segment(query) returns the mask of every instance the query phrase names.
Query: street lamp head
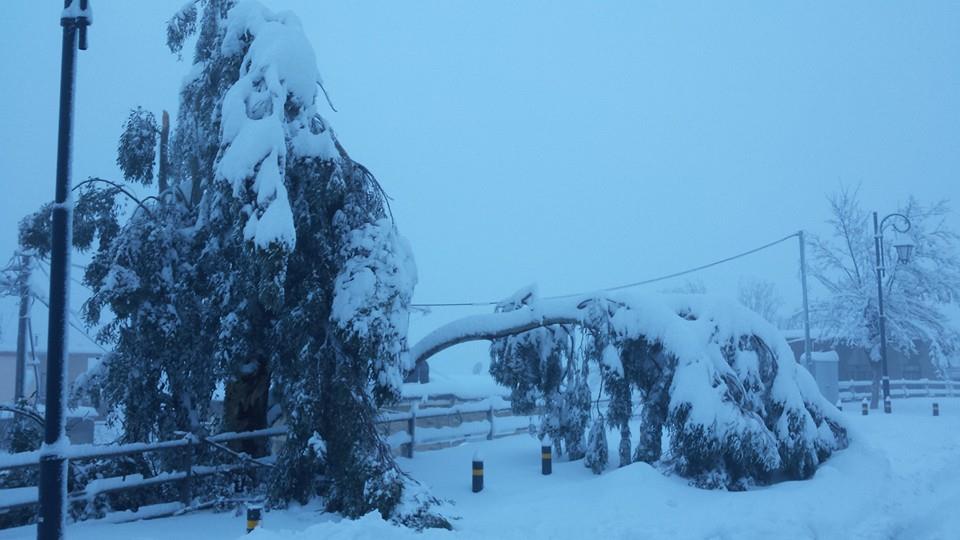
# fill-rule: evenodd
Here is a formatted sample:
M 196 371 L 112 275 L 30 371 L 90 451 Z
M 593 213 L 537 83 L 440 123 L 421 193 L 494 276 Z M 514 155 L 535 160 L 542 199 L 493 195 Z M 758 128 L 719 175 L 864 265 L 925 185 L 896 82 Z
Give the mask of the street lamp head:
M 902 264 L 906 264 L 910 262 L 913 249 L 914 245 L 908 241 L 901 243 L 897 244 L 894 246 L 897 252 L 897 257 L 898 262 Z

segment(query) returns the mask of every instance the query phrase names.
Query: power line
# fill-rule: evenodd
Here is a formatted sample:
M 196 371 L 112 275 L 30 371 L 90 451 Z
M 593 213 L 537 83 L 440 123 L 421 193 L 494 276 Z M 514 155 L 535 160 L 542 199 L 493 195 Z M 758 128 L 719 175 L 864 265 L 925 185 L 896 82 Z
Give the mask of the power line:
M 109 353 L 110 351 L 104 347 L 95 339 L 85 332 L 86 331 L 68 318 L 67 323 L 73 328 L 79 332 L 97 347 L 101 349 L 105 353 Z M 49 309 L 49 304 L 40 295 L 32 294 L 33 297 Z M 79 318 L 78 316 L 74 311 L 70 310 L 70 314 L 75 318 Z
M 561 299 L 582 296 L 598 292 L 609 292 L 646 285 L 679 277 L 700 271 L 745 257 L 774 246 L 791 239 L 799 236 L 801 232 L 795 232 L 781 238 L 760 246 L 713 262 L 678 272 L 644 280 L 601 289 L 546 297 L 543 299 Z M 414 303 L 409 307 L 420 308 L 443 307 L 482 307 L 499 305 L 502 301 L 481 301 L 471 302 L 462 302 Z M 85 266 L 75 263 L 71 264 L 76 268 L 86 270 Z M 83 283 L 74 279 L 76 283 L 89 290 L 91 290 Z
M 71 275 L 70 278 L 71 281 L 92 293 L 94 292 L 90 287 L 81 281 L 77 279 Z M 86 267 L 71 262 L 71 266 L 85 270 Z M 41 263 L 46 264 L 49 268 L 49 263 L 46 259 L 38 258 Z M 48 271 L 41 268 L 45 275 L 49 276 Z
M 706 264 L 685 270 L 658 277 L 597 290 L 588 291 L 545 297 L 545 299 L 559 299 L 583 296 L 597 292 L 610 292 L 649 284 L 667 280 L 703 270 L 741 258 L 769 248 L 788 240 L 799 236 L 801 232 L 796 232 L 758 247 Z M 494 306 L 502 303 L 498 301 L 488 301 L 484 302 L 460 302 L 438 303 L 425 303 L 411 304 L 411 307 L 419 308 L 438 307 L 463 307 Z

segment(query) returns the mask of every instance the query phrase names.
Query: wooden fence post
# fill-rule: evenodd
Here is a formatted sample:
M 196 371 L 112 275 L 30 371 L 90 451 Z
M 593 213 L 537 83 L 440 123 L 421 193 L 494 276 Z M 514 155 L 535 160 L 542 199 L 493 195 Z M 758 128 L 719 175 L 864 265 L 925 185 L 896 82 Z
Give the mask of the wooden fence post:
M 183 461 L 184 465 L 185 476 L 180 484 L 180 498 L 182 503 L 185 507 L 189 507 L 191 505 L 193 497 L 192 491 L 193 461 L 193 449 L 194 445 L 191 443 L 185 447 L 185 452 Z
M 416 433 L 416 413 L 419 405 L 415 402 L 411 405 L 410 416 L 407 421 L 407 430 L 410 440 L 407 446 L 406 458 L 413 458 L 414 454 L 415 439 Z
M 493 440 L 495 435 L 494 418 L 494 407 L 491 401 L 487 413 L 487 420 L 489 424 L 489 431 L 487 436 L 487 440 Z

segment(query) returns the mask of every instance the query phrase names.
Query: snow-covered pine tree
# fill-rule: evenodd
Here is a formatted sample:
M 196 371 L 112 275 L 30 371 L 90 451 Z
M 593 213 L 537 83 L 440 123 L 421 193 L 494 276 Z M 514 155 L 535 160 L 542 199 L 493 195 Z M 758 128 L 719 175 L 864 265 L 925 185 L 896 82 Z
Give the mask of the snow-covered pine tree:
M 112 312 L 100 335 L 116 348 L 89 382 L 95 392 L 122 413 L 126 440 L 149 440 L 170 436 L 173 431 L 204 431 L 210 397 L 218 380 L 226 382 L 224 428 L 244 430 L 265 427 L 271 391 L 289 429 L 269 491 L 274 504 L 322 495 L 328 508 L 354 518 L 375 509 L 394 521 L 413 527 L 450 527 L 437 499 L 397 467 L 391 451 L 373 427 L 378 407 L 397 399 L 405 364 L 407 309 L 417 277 L 411 253 L 392 221 L 385 195 L 370 171 L 350 158 L 317 110 L 318 75 L 312 50 L 293 14 L 273 14 L 255 2 L 200 0 L 187 3 L 169 22 L 168 45 L 178 56 L 195 34 L 192 77 L 184 83 L 170 155 L 160 157 L 161 170 L 169 166 L 169 188 L 152 202 L 141 201 L 121 228 L 112 195 L 101 198 L 113 218 L 92 222 L 101 245 L 84 278 L 95 291 L 84 312 L 91 323 Z M 155 120 L 140 109 L 128 118 L 117 160 L 130 182 L 147 183 L 152 180 Z M 266 450 L 260 445 L 241 448 L 254 455 Z M 114 182 L 111 195 L 126 191 Z
M 178 53 L 194 31 L 198 32 L 192 79 L 183 88 L 171 166 L 174 177 L 191 185 L 191 200 L 199 201 L 198 235 L 203 245 L 197 264 L 209 281 L 212 308 L 221 315 L 216 352 L 227 378 L 226 426 L 247 430 L 265 423 L 269 388 L 282 408 L 289 430 L 272 485 L 271 496 L 276 504 L 323 494 L 328 507 L 353 517 L 375 509 L 395 521 L 415 527 L 450 526 L 436 508 L 438 502 L 399 469 L 373 425 L 378 406 L 396 399 L 404 363 L 407 306 L 416 280 L 410 252 L 390 219 L 384 194 L 368 170 L 350 158 L 316 108 L 320 81 L 313 52 L 293 14 L 273 14 L 255 2 L 201 0 L 189 4 L 172 20 L 168 34 L 171 49 Z

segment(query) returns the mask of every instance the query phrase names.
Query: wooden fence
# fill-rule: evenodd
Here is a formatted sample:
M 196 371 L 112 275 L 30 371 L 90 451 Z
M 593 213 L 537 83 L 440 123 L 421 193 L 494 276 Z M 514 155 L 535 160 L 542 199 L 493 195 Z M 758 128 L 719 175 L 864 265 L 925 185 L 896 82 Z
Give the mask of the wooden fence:
M 232 451 L 223 444 L 242 440 L 282 436 L 287 430 L 281 427 L 242 433 L 224 433 L 208 437 L 197 437 L 189 434 L 177 439 L 152 443 L 135 443 L 120 445 L 69 445 L 64 455 L 70 465 L 78 461 L 143 454 L 150 452 L 164 452 L 181 449 L 185 451 L 184 470 L 163 472 L 146 478 L 138 473 L 115 477 L 91 479 L 81 488 L 69 493 L 67 499 L 69 503 L 80 503 L 93 501 L 100 494 L 134 489 L 166 483 L 179 482 L 180 486 L 181 503 L 188 506 L 192 500 L 192 485 L 195 478 L 237 472 L 253 466 L 264 466 L 263 462 Z M 0 512 L 38 504 L 38 490 L 36 486 L 0 489 Z M 208 466 L 193 465 L 191 457 L 195 448 L 204 445 L 217 448 L 237 458 L 237 463 Z M 43 450 L 11 454 L 0 454 L 0 471 L 38 466 Z
M 72 504 L 89 503 L 102 494 L 135 489 L 167 483 L 179 483 L 180 502 L 155 505 L 154 511 L 128 513 L 129 520 L 167 515 L 199 507 L 193 500 L 192 484 L 198 478 L 220 474 L 233 474 L 258 466 L 272 466 L 267 462 L 232 451 L 225 443 L 250 439 L 281 437 L 287 432 L 283 426 L 243 433 L 223 433 L 207 437 L 185 434 L 182 438 L 152 443 L 135 443 L 120 445 L 70 445 L 65 453 L 68 463 L 157 452 L 184 451 L 183 469 L 158 473 L 150 477 L 134 474 L 108 478 L 93 479 L 68 494 L 67 501 Z M 530 416 L 513 416 L 508 401 L 496 397 L 481 400 L 465 401 L 448 406 L 421 408 L 418 401 L 401 405 L 408 410 L 384 411 L 378 420 L 378 428 L 396 452 L 412 459 L 416 450 L 429 450 L 455 445 L 467 441 L 499 438 L 528 432 Z M 38 505 L 38 491 L 36 486 L 0 489 L 0 514 L 15 509 Z M 39 466 L 41 451 L 0 455 L 0 471 Z M 235 458 L 233 463 L 210 466 L 193 464 L 195 448 L 209 446 Z
M 509 401 L 499 397 L 476 400 L 461 400 L 452 395 L 433 402 L 435 406 L 422 408 L 420 400 L 403 403 L 398 410 L 384 411 L 377 422 L 381 433 L 398 454 L 413 459 L 415 452 L 447 447 L 475 440 L 489 440 L 528 432 L 532 416 L 513 416 Z M 122 445 L 71 445 L 65 454 L 69 462 L 184 449 L 192 456 L 194 448 L 207 445 L 232 454 L 236 463 L 212 466 L 194 465 L 190 459 L 186 459 L 182 470 L 163 472 L 148 478 L 136 475 L 91 480 L 81 488 L 67 495 L 71 503 L 89 502 L 101 494 L 175 482 L 180 482 L 181 501 L 177 504 L 158 505 L 162 515 L 169 515 L 191 507 L 192 495 L 191 484 L 195 478 L 219 474 L 233 474 L 255 466 L 270 466 L 264 462 L 231 451 L 224 443 L 248 439 L 280 437 L 286 433 L 286 428 L 281 426 L 245 433 L 224 433 L 208 437 L 186 435 L 182 438 L 154 443 L 137 443 Z M 953 396 L 960 397 L 960 382 L 921 379 L 917 380 L 891 380 L 891 395 L 896 398 Z M 0 489 L 0 513 L 13 509 L 37 505 L 37 486 Z M 40 451 L 14 454 L 0 454 L 0 471 L 35 466 L 39 463 Z M 870 396 L 872 381 L 839 381 L 840 400 L 857 401 Z M 130 520 L 144 517 L 143 512 L 129 514 Z
M 890 380 L 890 393 L 892 398 L 927 397 L 960 397 L 960 381 L 921 379 Z M 873 382 L 869 380 L 853 381 L 839 381 L 839 393 L 841 401 L 859 401 L 865 398 L 869 399 L 871 394 Z

